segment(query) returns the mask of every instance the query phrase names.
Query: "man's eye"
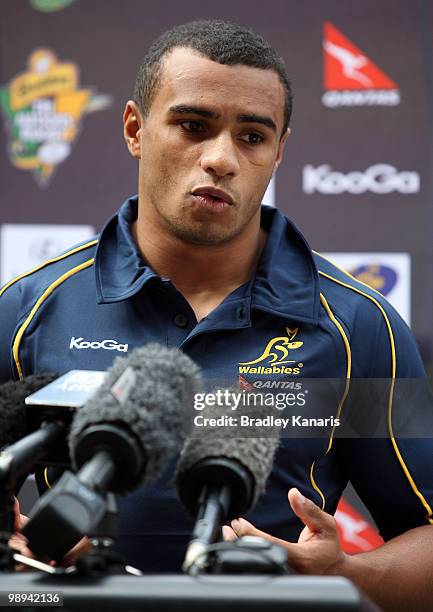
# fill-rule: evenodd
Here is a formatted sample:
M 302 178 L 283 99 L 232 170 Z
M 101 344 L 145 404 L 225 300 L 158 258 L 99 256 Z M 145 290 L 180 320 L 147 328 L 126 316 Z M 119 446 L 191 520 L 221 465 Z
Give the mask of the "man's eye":
M 256 133 L 248 133 L 242 137 L 242 141 L 243 140 L 249 144 L 254 145 L 262 143 L 265 139 L 260 135 Z
M 182 128 L 188 132 L 195 133 L 199 133 L 205 130 L 203 126 L 200 122 L 196 121 L 185 121 L 181 123 Z

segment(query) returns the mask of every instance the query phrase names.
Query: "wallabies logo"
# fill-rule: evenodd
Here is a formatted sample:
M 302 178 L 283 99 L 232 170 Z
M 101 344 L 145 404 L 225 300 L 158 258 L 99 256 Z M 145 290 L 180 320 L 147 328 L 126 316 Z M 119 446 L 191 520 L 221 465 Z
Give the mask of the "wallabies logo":
M 299 374 L 300 370 L 300 364 L 296 367 L 286 367 L 284 364 L 295 363 L 295 360 L 288 359 L 290 351 L 300 348 L 304 342 L 294 340 L 298 332 L 298 328 L 291 329 L 286 327 L 287 336 L 282 336 L 273 338 L 269 341 L 261 355 L 252 361 L 242 362 L 239 363 L 239 374 L 244 374 L 248 373 L 255 374 Z M 257 364 L 264 364 L 259 366 Z

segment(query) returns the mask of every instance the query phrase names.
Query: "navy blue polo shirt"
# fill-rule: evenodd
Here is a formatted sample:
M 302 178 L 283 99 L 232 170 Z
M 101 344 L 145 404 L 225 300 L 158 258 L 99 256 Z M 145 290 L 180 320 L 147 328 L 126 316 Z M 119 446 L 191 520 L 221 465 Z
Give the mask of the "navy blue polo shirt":
M 199 323 L 186 299 L 167 278 L 161 278 L 142 259 L 129 229 L 137 214 L 137 197 L 126 201 L 117 214 L 108 221 L 100 235 L 7 284 L 0 293 L 0 380 L 4 381 L 40 371 L 103 370 L 110 366 L 115 356 L 127 355 L 133 348 L 152 342 L 181 349 L 201 367 L 206 378 L 236 380 L 240 376 L 250 384 L 272 370 L 272 378 L 424 378 L 424 368 L 410 330 L 382 296 L 313 252 L 297 228 L 277 210 L 263 205 L 261 223 L 268 237 L 253 278 L 228 295 L 223 302 Z M 288 506 L 287 491 L 293 486 L 332 514 L 349 479 L 373 515 L 385 540 L 406 530 L 432 521 L 433 485 L 432 439 L 397 440 L 390 421 L 389 438 L 370 440 L 309 439 L 285 438 L 278 450 L 266 492 L 248 518 L 260 529 L 295 542 L 303 526 Z M 192 523 L 177 500 L 171 481 L 176 457 L 156 486 L 142 488 L 118 500 L 120 513 L 120 536 L 118 546 L 131 563 L 147 571 L 179 571 Z M 290 359 L 283 360 L 270 348 L 289 346 Z M 275 359 L 287 362 L 275 369 Z

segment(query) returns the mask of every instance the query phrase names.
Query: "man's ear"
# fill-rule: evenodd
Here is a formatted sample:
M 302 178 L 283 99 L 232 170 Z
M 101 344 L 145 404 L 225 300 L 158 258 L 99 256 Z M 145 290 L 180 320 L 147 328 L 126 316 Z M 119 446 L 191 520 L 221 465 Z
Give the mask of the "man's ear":
M 135 101 L 129 100 L 126 104 L 123 116 L 123 120 L 124 130 L 123 128 L 124 138 L 130 154 L 136 159 L 140 159 L 141 155 L 140 145 L 142 124 L 143 120 L 139 109 Z
M 285 133 L 281 138 L 278 145 L 278 150 L 276 160 L 275 160 L 273 173 L 275 173 L 282 160 L 284 148 L 287 139 L 290 135 L 292 130 L 288 127 Z

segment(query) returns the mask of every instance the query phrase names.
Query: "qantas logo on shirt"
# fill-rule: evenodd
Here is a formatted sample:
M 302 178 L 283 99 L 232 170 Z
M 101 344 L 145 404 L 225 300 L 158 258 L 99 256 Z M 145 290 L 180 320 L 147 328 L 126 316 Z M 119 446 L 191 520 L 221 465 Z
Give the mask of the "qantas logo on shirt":
M 120 352 L 128 352 L 128 344 L 122 344 L 112 339 L 107 339 L 100 341 L 88 341 L 81 337 L 71 337 L 70 342 L 69 348 L 78 350 L 85 349 L 92 349 L 94 350 L 99 349 L 112 350 L 116 350 Z
M 324 93 L 322 97 L 322 102 L 326 107 L 353 106 L 394 106 L 400 103 L 400 93 L 397 84 L 330 22 L 325 22 L 323 37 L 324 63 Z
M 262 353 L 257 358 L 250 361 L 239 363 L 239 374 L 299 374 L 302 364 L 297 364 L 297 366 L 288 366 L 285 364 L 295 364 L 296 360 L 288 359 L 290 351 L 300 348 L 304 343 L 300 341 L 293 341 L 298 332 L 298 328 L 291 329 L 286 327 L 287 336 L 281 336 L 270 339 Z

